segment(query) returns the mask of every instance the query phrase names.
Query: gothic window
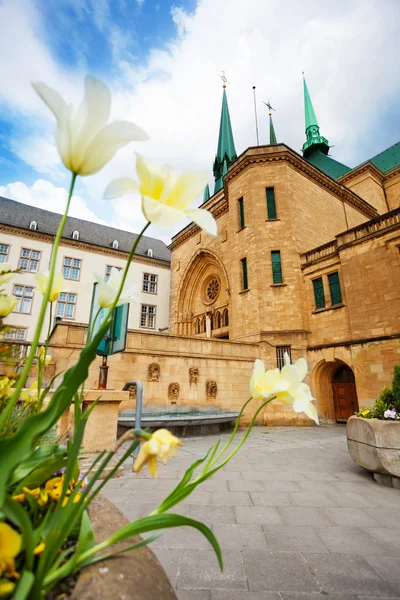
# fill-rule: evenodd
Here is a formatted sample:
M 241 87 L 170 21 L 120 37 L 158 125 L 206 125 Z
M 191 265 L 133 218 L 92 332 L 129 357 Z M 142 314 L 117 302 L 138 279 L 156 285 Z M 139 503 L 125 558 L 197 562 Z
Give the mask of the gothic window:
M 219 311 L 216 314 L 216 327 L 217 329 L 221 328 L 221 315 Z
M 206 333 L 206 318 L 207 317 L 203 316 L 202 321 L 202 332 Z
M 228 309 L 225 309 L 223 313 L 223 326 L 227 327 L 228 325 L 229 327 L 229 314 Z
M 217 279 L 213 279 L 208 283 L 206 293 L 209 300 L 214 301 L 217 297 L 219 293 L 219 282 Z

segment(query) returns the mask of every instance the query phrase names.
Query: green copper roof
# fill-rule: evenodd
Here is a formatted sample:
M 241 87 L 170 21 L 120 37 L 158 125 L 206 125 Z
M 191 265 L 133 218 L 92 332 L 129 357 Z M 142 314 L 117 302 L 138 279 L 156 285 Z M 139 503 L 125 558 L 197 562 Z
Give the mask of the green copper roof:
M 318 168 L 326 174 L 334 179 L 338 179 L 350 171 L 352 169 L 337 161 L 331 157 L 326 155 L 318 150 L 314 149 L 307 157 L 307 161 L 313 165 Z
M 210 199 L 210 194 L 209 185 L 207 184 L 204 190 L 203 199 L 203 203 Z
M 224 87 L 223 94 L 222 107 L 221 114 L 217 154 L 214 163 L 213 169 L 215 181 L 215 186 L 214 193 L 222 189 L 223 183 L 223 176 L 224 162 L 226 162 L 226 171 L 232 163 L 236 160 L 237 156 L 235 148 L 230 118 L 226 92 Z
M 327 139 L 320 135 L 318 123 L 309 93 L 305 77 L 303 76 L 304 99 L 305 121 L 305 131 L 307 139 L 302 148 L 304 157 L 307 158 L 314 149 L 316 149 L 324 154 L 328 154 L 329 150 L 329 143 Z
M 274 128 L 271 112 L 269 115 L 269 144 L 271 145 L 275 145 L 277 144 L 277 140 Z
M 400 165 L 400 141 L 379 154 L 370 159 L 373 164 L 384 173 L 388 172 L 394 168 Z

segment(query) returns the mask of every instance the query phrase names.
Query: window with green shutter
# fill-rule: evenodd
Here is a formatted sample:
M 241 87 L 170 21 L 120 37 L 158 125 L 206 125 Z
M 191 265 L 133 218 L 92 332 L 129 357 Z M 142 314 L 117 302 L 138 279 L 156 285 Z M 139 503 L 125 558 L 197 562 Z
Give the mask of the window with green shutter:
M 328 275 L 328 279 L 330 292 L 331 301 L 332 305 L 341 304 L 342 302 L 342 297 L 340 284 L 339 275 L 337 271 Z
M 283 282 L 282 275 L 281 256 L 280 251 L 271 251 L 272 269 L 273 279 L 273 283 L 281 283 Z
M 266 196 L 267 206 L 268 220 L 274 220 L 277 218 L 276 207 L 274 192 L 274 188 L 266 188 Z
M 244 202 L 243 197 L 238 200 L 239 216 L 239 221 L 240 229 L 244 228 L 245 226 L 245 221 L 244 206 Z
M 241 258 L 242 272 L 242 280 L 243 290 L 247 290 L 248 288 L 248 281 L 247 262 L 247 258 L 243 258 L 242 260 Z
M 316 309 L 323 308 L 325 307 L 325 298 L 322 278 L 318 278 L 313 280 L 314 296 Z

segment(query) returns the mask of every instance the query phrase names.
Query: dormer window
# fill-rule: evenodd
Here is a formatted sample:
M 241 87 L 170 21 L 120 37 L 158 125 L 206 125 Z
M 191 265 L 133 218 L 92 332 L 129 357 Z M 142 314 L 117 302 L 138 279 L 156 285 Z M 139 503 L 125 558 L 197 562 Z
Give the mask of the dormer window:
M 75 230 L 72 235 L 72 239 L 75 240 L 79 240 L 79 231 Z
M 119 248 L 119 244 L 117 240 L 114 240 L 112 243 L 112 247 L 113 249 L 117 249 Z
M 153 257 L 153 251 L 151 248 L 147 250 L 147 256 L 149 257 Z
M 31 221 L 29 226 L 30 230 L 37 230 L 37 222 L 35 221 Z

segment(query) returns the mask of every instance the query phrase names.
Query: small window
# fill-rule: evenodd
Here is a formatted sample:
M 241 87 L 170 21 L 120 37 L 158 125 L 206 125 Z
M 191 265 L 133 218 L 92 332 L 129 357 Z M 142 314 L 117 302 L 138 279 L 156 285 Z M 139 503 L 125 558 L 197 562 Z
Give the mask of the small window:
M 147 250 L 147 256 L 149 257 L 153 257 L 153 251 L 151 248 Z
M 202 325 L 201 329 L 205 334 L 206 330 L 206 318 L 207 317 L 203 316 L 202 321 Z
M 243 258 L 242 260 L 241 258 L 242 276 L 242 289 L 243 291 L 248 289 L 248 279 L 247 262 L 247 258 Z
M 79 231 L 75 230 L 72 235 L 72 238 L 75 240 L 79 240 Z
M 37 222 L 35 221 L 31 221 L 29 226 L 30 230 L 37 230 Z
M 148 293 L 157 294 L 157 290 L 158 276 L 154 274 L 144 273 L 143 278 L 142 291 Z
M 19 263 L 19 269 L 25 271 L 36 273 L 39 269 L 39 263 L 41 256 L 41 252 L 32 250 L 26 248 L 22 248 L 21 255 Z
M 69 279 L 77 281 L 80 279 L 81 263 L 82 261 L 79 259 L 73 259 L 65 256 L 63 264 L 63 275 L 65 279 Z
M 31 313 L 33 297 L 33 287 L 24 286 L 20 285 L 14 285 L 14 294 L 18 301 L 16 306 L 13 312 L 25 314 L 29 314 Z
M 229 326 L 229 314 L 228 309 L 225 309 L 223 313 L 223 326 L 225 327 Z
M 21 341 L 25 340 L 26 336 L 27 328 L 13 327 L 8 330 L 5 334 L 5 339 L 8 340 L 14 340 Z
M 120 267 L 116 267 L 109 265 L 106 266 L 105 277 L 105 279 L 106 283 L 109 279 L 111 274 L 112 269 L 116 269 L 119 273 L 122 269 Z
M 283 283 L 282 274 L 281 255 L 280 251 L 271 251 L 272 270 L 273 280 L 273 284 Z
M 73 319 L 75 315 L 76 301 L 76 294 L 73 294 L 65 292 L 61 292 L 58 299 L 56 313 L 57 317 L 69 319 Z
M 291 347 L 289 346 L 277 346 L 276 349 L 276 354 L 277 368 L 282 369 L 285 363 L 284 360 L 284 356 L 286 352 L 289 356 L 289 357 L 291 361 Z
M 321 278 L 314 279 L 313 282 L 315 305 L 316 309 L 323 308 L 325 307 L 325 299 L 322 276 Z
M 339 276 L 338 272 L 335 272 L 328 275 L 328 280 L 330 292 L 331 302 L 332 305 L 341 304 L 342 302 L 342 297 Z
M 219 311 L 217 311 L 216 316 L 216 327 L 217 329 L 221 328 L 222 324 L 221 317 L 221 315 Z
M 243 197 L 238 200 L 239 221 L 239 225 L 240 229 L 243 229 L 245 226 L 245 221 L 244 206 L 244 202 Z
M 7 261 L 9 250 L 9 245 L 5 244 L 0 244 L 0 263 L 8 262 Z
M 112 247 L 113 249 L 117 249 L 119 248 L 119 244 L 117 240 L 114 240 L 112 243 Z
M 274 188 L 266 188 L 266 196 L 267 208 L 268 220 L 276 220 L 277 216 L 276 210 L 276 206 L 274 192 Z
M 198 320 L 197 318 L 196 325 L 196 332 L 197 334 L 201 333 L 201 322 L 200 317 Z
M 142 305 L 141 310 L 141 315 L 140 326 L 144 328 L 148 328 L 155 329 L 156 306 L 148 305 Z

